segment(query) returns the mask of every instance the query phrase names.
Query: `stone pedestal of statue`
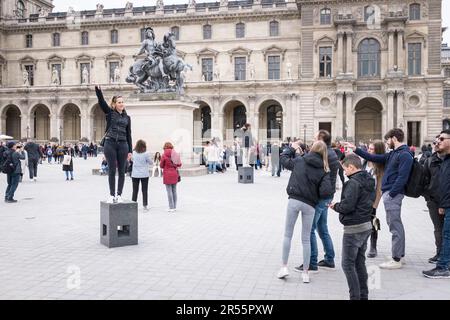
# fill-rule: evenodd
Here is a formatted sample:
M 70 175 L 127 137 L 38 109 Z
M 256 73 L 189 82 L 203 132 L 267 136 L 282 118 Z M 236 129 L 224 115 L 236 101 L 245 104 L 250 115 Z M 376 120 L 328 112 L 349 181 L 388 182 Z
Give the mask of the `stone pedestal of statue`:
M 131 119 L 131 123 L 133 143 L 134 145 L 138 139 L 144 140 L 147 144 L 147 148 L 153 155 L 156 151 L 162 153 L 163 146 L 165 142 L 171 142 L 174 146 L 176 151 L 180 154 L 183 164 L 187 164 L 192 163 L 193 153 L 193 134 L 194 130 L 193 115 L 193 111 L 200 106 L 192 102 L 186 97 L 177 95 L 176 93 L 138 93 L 132 95 L 126 99 L 126 110 Z

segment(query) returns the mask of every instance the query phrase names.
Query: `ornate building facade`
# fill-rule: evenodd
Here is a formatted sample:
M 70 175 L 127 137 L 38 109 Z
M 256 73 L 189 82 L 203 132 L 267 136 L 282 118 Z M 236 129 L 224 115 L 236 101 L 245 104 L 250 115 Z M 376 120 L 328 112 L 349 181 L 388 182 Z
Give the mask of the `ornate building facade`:
M 192 0 L 188 4 L 164 6 L 161 0 L 155 6 L 135 7 L 129 2 L 125 8 L 105 9 L 99 4 L 96 10 L 59 12 L 53 13 L 51 1 L 0 0 L 0 132 L 19 138 L 33 138 L 43 141 L 55 138 L 65 141 L 100 140 L 105 128 L 104 117 L 96 102 L 93 84 L 101 84 L 107 97 L 120 92 L 125 98 L 137 89 L 124 81 L 139 49 L 145 26 L 152 26 L 159 42 L 168 30 L 176 34 L 178 54 L 195 69 L 186 73 L 186 95 L 201 106 L 194 112 L 195 144 L 214 135 L 230 141 L 235 127 L 249 121 L 259 141 L 297 137 L 310 141 L 315 131 L 322 128 L 331 131 L 334 138 L 357 141 L 381 138 L 384 132 L 395 126 L 403 128 L 411 145 L 418 145 L 431 140 L 449 119 L 449 84 L 441 53 L 441 0 L 368 1 L 356 0 L 278 0 L 222 1 L 215 3 L 196 3 Z

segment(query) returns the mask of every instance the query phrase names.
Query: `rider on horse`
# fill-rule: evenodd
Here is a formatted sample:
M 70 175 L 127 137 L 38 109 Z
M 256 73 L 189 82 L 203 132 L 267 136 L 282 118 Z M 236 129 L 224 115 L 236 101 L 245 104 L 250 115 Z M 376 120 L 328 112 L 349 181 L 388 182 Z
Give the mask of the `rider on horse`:
M 145 38 L 142 43 L 141 48 L 138 54 L 146 53 L 146 58 L 144 59 L 152 64 L 158 64 L 161 73 L 164 78 L 169 76 L 164 72 L 163 61 L 163 53 L 160 45 L 154 40 L 155 38 L 153 29 L 150 27 L 145 28 Z M 142 69 L 144 68 L 145 64 L 143 64 Z

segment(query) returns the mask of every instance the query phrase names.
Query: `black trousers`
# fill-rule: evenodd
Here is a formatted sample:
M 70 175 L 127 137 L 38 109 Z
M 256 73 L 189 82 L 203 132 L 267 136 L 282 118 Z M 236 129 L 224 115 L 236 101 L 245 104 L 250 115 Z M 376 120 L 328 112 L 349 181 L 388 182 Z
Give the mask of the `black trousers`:
M 140 181 L 141 182 L 142 188 L 143 202 L 143 206 L 147 206 L 148 204 L 148 185 L 149 179 L 148 177 L 146 178 L 132 178 L 133 191 L 132 196 L 132 201 L 137 201 Z
M 125 180 L 125 173 L 127 162 L 128 150 L 129 150 L 127 141 L 121 141 L 117 142 L 110 139 L 106 139 L 104 147 L 104 153 L 109 169 L 109 187 L 111 196 L 115 196 L 115 178 L 116 170 L 118 170 L 118 182 L 117 195 L 122 195 L 123 188 Z
M 444 224 L 444 221 L 445 215 L 440 215 L 438 211 L 439 207 L 437 203 L 431 200 L 427 202 L 427 206 L 429 210 L 429 214 L 433 224 L 434 228 L 434 233 L 436 249 L 436 254 L 440 256 L 440 252 L 442 245 L 442 232 Z
M 37 170 L 39 159 L 29 158 L 28 161 L 29 175 L 30 179 L 37 177 Z

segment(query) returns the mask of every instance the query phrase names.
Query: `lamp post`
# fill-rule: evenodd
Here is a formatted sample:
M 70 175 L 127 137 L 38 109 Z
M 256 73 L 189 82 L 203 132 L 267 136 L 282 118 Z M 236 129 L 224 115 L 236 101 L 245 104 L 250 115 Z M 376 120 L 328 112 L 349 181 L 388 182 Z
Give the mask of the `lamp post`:
M 62 129 L 63 129 L 61 125 L 59 128 L 60 138 L 60 139 L 59 143 L 62 144 Z
M 303 127 L 304 129 L 304 142 L 306 145 L 306 132 L 307 126 L 305 123 Z
M 29 134 L 30 128 L 28 125 L 26 129 L 27 131 L 27 141 L 29 138 Z

